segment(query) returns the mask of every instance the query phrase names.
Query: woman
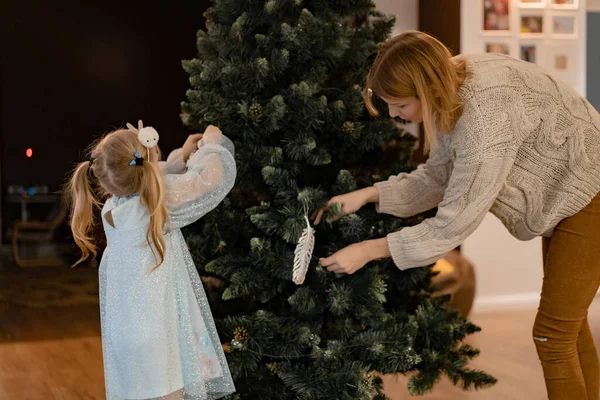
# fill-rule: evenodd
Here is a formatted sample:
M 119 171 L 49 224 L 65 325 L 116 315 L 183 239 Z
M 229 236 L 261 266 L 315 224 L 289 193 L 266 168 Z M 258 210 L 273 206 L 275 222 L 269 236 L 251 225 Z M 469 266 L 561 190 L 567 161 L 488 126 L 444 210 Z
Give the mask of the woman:
M 377 96 L 388 104 L 390 116 L 423 123 L 427 142 L 431 147 L 429 160 L 410 174 L 399 174 L 368 188 L 332 198 L 329 204 L 342 203 L 342 215 L 355 212 L 367 203 L 377 203 L 378 211 L 406 218 L 438 206 L 437 216 L 383 238 L 354 244 L 320 261 L 329 271 L 352 274 L 372 260 L 391 257 L 399 269 L 430 265 L 456 247 L 477 228 L 489 210 L 496 215 L 514 236 L 522 240 L 544 236 L 544 278 L 540 304 L 533 330 L 533 337 L 543 368 L 549 400 L 578 399 L 597 400 L 599 396 L 599 371 L 597 354 L 587 320 L 587 310 L 600 285 L 600 119 L 597 111 L 566 84 L 556 80 L 539 67 L 501 55 L 463 55 L 452 58 L 447 48 L 437 40 L 423 33 L 413 31 L 396 36 L 384 44 L 368 76 L 364 95 L 367 108 L 373 116 L 379 116 L 371 96 Z M 323 214 L 321 210 L 314 222 L 319 223 Z

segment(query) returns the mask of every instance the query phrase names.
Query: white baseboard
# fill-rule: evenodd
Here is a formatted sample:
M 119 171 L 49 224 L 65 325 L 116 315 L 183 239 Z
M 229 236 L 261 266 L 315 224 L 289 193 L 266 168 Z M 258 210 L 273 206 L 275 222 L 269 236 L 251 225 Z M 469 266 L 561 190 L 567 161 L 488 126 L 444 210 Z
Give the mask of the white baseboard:
M 476 296 L 474 301 L 473 312 L 508 311 L 517 310 L 536 309 L 539 304 L 540 296 L 540 292 L 533 292 L 529 293 L 525 293 L 485 296 Z
M 540 292 L 531 292 L 529 293 L 523 293 L 499 295 L 487 296 L 476 296 L 474 301 L 473 312 L 496 312 L 520 310 L 534 310 L 538 308 L 540 297 Z M 596 299 L 600 298 L 600 288 L 596 295 Z

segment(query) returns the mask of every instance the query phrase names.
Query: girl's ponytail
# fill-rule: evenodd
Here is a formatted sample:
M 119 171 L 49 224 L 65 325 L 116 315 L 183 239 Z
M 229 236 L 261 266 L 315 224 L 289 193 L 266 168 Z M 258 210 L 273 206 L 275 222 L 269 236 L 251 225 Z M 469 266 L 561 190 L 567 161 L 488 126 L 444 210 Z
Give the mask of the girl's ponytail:
M 74 239 L 82 254 L 81 258 L 74 264 L 74 266 L 86 260 L 92 254 L 95 256 L 97 252 L 97 248 L 91 235 L 90 232 L 94 224 L 94 210 L 99 204 L 92 191 L 89 176 L 91 167 L 89 162 L 81 162 L 75 169 L 70 180 L 67 185 L 66 191 L 67 196 L 70 200 L 71 208 L 70 224 Z
M 168 213 L 165 201 L 165 197 L 163 179 L 161 171 L 158 165 L 151 162 L 145 161 L 143 164 L 143 180 L 139 194 L 142 202 L 148 209 L 150 216 L 150 221 L 146 237 L 147 242 L 151 249 L 157 262 L 156 269 L 164 262 L 166 245 L 164 238 L 164 232 L 168 230 Z
M 146 240 L 156 260 L 156 268 L 164 262 L 166 249 L 164 235 L 168 228 L 169 218 L 165 201 L 165 192 L 162 173 L 158 164 L 145 159 L 139 156 L 148 151 L 148 155 L 158 141 L 158 133 L 149 127 L 140 135 L 142 125 L 140 120 L 139 129 L 132 128 L 116 130 L 92 145 L 93 165 L 91 161 L 79 164 L 74 171 L 65 189 L 67 196 L 71 201 L 71 229 L 77 246 L 81 249 L 82 257 L 75 265 L 79 264 L 91 255 L 97 255 L 97 249 L 90 231 L 94 224 L 94 213 L 96 208 L 100 208 L 100 202 L 94 197 L 95 189 L 101 190 L 102 197 L 112 195 L 121 198 L 139 194 L 141 202 L 148 210 L 150 219 L 146 235 Z M 91 170 L 99 185 L 94 187 L 90 183 L 90 174 Z

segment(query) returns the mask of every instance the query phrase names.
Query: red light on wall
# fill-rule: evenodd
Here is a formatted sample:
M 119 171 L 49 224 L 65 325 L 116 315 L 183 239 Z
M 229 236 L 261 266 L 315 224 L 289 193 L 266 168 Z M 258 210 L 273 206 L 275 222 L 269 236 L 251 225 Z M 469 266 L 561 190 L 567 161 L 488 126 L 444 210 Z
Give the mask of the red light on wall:
M 33 155 L 33 150 L 30 148 L 29 147 L 26 151 L 26 153 L 25 153 L 28 158 L 31 158 Z

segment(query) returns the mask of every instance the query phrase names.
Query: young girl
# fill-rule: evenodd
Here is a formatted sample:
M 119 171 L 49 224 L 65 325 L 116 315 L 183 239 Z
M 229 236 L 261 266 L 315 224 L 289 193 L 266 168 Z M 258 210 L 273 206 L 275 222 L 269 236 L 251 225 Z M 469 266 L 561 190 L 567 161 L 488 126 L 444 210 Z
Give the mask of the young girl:
M 355 212 L 368 202 L 378 203 L 378 211 L 405 218 L 438 206 L 437 216 L 383 238 L 352 245 L 321 261 L 330 271 L 353 273 L 373 259 L 391 257 L 398 268 L 405 269 L 431 264 L 456 247 L 477 228 L 489 210 L 496 215 L 515 237 L 526 241 L 538 236 L 544 236 L 544 278 L 540 304 L 532 335 L 543 368 L 549 400 L 598 400 L 600 375 L 597 355 L 586 313 L 600 284 L 600 114 L 570 87 L 535 65 L 501 55 L 463 55 L 452 58 L 447 48 L 435 39 L 421 32 L 407 32 L 391 39 L 383 46 L 367 78 L 365 101 L 370 113 L 378 115 L 370 93 L 388 103 L 390 116 L 423 123 L 426 137 L 433 146 L 428 161 L 410 174 L 401 174 L 368 188 L 333 198 L 330 203 L 342 203 L 342 214 Z
M 216 127 L 210 126 L 203 135 L 191 135 L 182 148 L 171 153 L 165 163 L 158 163 L 158 133 L 151 127 L 143 128 L 140 121 L 138 130 L 132 126 L 110 133 L 93 146 L 90 161 L 79 164 L 72 176 L 69 187 L 72 200 L 71 228 L 76 242 L 83 254 L 80 262 L 96 251 L 91 235 L 94 208 L 99 204 L 91 184 L 97 182 L 100 190 L 111 196 L 103 206 L 101 214 L 107 239 L 107 246 L 100 264 L 100 295 L 102 338 L 107 400 L 150 400 L 217 399 L 235 391 L 232 380 L 201 282 L 180 230 L 215 208 L 232 188 L 236 173 L 232 144 Z

